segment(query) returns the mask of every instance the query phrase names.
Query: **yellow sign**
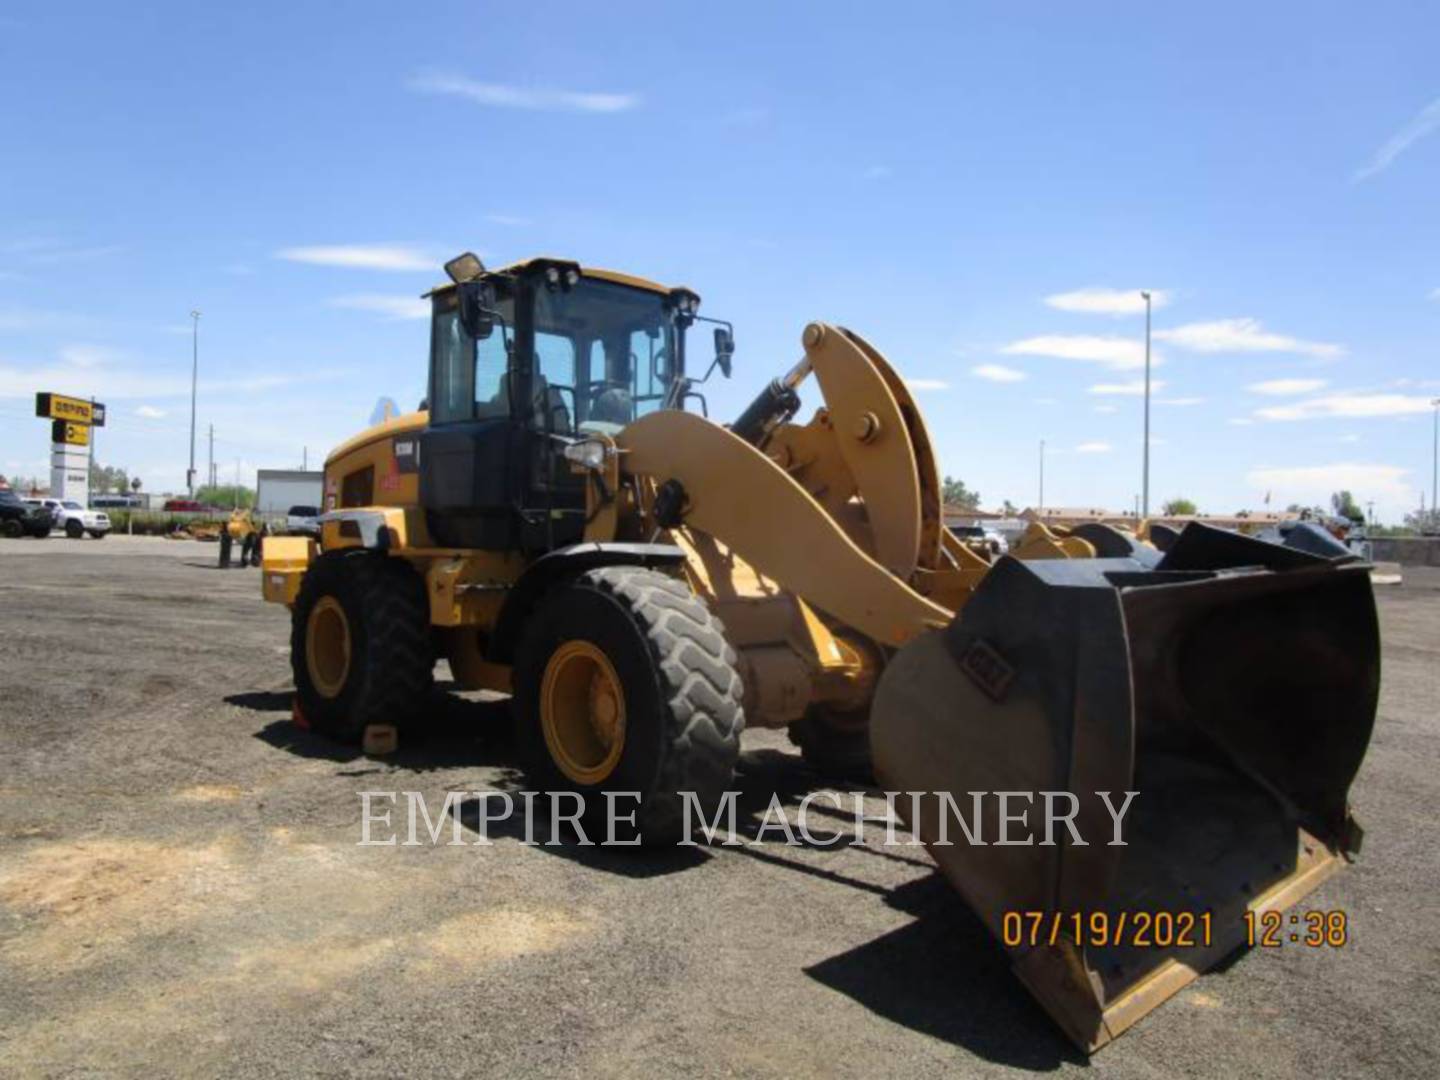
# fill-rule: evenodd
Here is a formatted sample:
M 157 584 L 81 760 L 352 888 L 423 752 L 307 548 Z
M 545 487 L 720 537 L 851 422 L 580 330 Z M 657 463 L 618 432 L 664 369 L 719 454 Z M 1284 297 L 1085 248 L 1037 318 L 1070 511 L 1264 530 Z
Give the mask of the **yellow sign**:
M 103 408 L 90 401 L 53 393 L 42 392 L 36 394 L 36 413 L 38 417 L 83 424 L 103 423 Z
M 91 429 L 90 424 L 68 422 L 61 420 L 55 420 L 52 425 L 52 442 L 76 446 L 89 446 Z

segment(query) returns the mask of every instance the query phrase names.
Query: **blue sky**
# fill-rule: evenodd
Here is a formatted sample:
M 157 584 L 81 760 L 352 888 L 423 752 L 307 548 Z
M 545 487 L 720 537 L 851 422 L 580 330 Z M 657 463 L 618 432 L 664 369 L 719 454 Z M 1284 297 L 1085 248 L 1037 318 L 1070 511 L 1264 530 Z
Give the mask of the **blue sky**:
M 696 287 L 707 313 L 736 321 L 735 380 L 708 388 L 712 415 L 727 417 L 798 356 L 800 328 L 812 318 L 842 323 L 869 337 L 917 387 L 944 469 L 996 502 L 1035 503 L 1038 442 L 1047 441 L 1047 503 L 1130 507 L 1140 485 L 1139 288 L 1157 291 L 1152 503 L 1185 494 L 1210 511 L 1319 499 L 1343 485 L 1392 521 L 1430 488 L 1430 400 L 1440 393 L 1440 72 L 1434 60 L 1440 12 L 1427 4 L 1155 5 L 984 4 L 464 5 L 64 5 L 11 2 L 0 11 L 0 472 L 47 474 L 47 430 L 31 413 L 36 389 L 93 394 L 111 406 L 97 457 L 141 475 L 150 491 L 180 488 L 188 454 L 189 310 L 201 309 L 200 430 L 213 422 L 222 476 L 311 460 L 366 422 L 381 394 L 411 405 L 422 395 L 427 331 L 416 297 L 441 277 L 439 262 L 468 247 L 495 263 L 543 251 Z

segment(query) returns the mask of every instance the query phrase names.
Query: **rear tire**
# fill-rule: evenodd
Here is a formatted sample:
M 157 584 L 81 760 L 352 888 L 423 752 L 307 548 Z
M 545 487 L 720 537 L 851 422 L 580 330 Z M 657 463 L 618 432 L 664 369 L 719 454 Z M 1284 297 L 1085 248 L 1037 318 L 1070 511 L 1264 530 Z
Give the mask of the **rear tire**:
M 81 523 L 72 519 L 67 521 L 64 528 L 65 534 L 69 539 L 75 540 L 82 539 L 84 534 L 84 528 Z
M 637 834 L 646 845 L 672 843 L 684 836 L 686 792 L 691 792 L 709 823 L 731 783 L 744 723 L 741 681 L 722 624 L 682 580 L 651 570 L 632 567 L 605 567 L 587 572 L 552 589 L 530 619 L 516 652 L 513 700 L 520 744 L 529 772 L 544 791 L 578 791 L 584 798 L 587 837 L 597 842 L 606 839 L 608 792 L 637 792 L 641 799 L 615 798 L 615 839 L 632 840 Z M 566 753 L 563 681 L 572 683 L 571 701 L 585 702 L 587 677 L 591 713 L 568 725 L 578 729 L 579 751 Z M 600 694 L 604 703 L 618 687 L 619 723 L 615 732 L 613 703 L 596 707 L 596 685 L 614 683 Z M 581 685 L 569 673 L 578 663 Z M 595 727 L 593 739 L 583 728 L 587 721 Z M 634 811 L 634 825 L 625 820 Z
M 433 684 L 434 655 L 429 632 L 429 608 L 422 580 L 403 560 L 365 552 L 339 552 L 321 555 L 305 573 L 292 615 L 291 658 L 297 697 L 304 716 L 315 729 L 344 742 L 357 742 L 370 724 L 406 725 L 426 703 Z
M 24 532 L 24 526 L 17 520 L 5 520 L 0 530 L 6 538 L 14 539 L 23 536 Z

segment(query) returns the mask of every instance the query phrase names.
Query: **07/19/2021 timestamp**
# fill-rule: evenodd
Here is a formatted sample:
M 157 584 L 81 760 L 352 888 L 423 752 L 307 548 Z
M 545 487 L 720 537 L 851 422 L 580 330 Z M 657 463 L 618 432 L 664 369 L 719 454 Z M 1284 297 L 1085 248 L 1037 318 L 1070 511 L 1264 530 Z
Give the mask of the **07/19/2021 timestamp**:
M 1243 916 L 1246 928 L 1247 944 L 1252 947 L 1276 948 L 1288 943 L 1318 948 L 1336 948 L 1344 946 L 1348 939 L 1348 921 L 1346 913 L 1342 910 L 1289 913 L 1277 910 L 1263 912 L 1247 911 Z

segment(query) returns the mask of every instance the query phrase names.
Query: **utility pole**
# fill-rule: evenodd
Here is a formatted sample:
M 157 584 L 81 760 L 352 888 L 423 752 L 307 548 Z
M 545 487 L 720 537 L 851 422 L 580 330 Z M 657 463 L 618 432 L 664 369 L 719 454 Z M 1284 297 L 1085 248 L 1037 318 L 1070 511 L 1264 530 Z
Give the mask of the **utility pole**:
M 1039 493 L 1038 497 L 1039 501 L 1037 509 L 1043 511 L 1045 503 L 1044 488 L 1045 439 L 1041 439 L 1039 445 Z
M 1432 428 L 1432 472 L 1431 511 L 1435 514 L 1437 507 L 1437 473 L 1440 473 L 1440 398 L 1434 398 L 1431 403 L 1434 410 Z
M 1141 504 L 1144 515 L 1148 518 L 1149 510 L 1150 440 L 1151 363 L 1151 332 L 1152 292 L 1142 290 L 1140 295 L 1144 298 L 1146 309 L 1145 348 L 1144 404 L 1144 433 Z
M 91 424 L 89 430 L 89 435 L 87 451 L 87 468 L 86 479 L 87 505 L 91 505 L 94 495 L 90 488 L 91 482 L 94 475 L 95 447 L 95 426 Z M 90 400 L 92 417 L 94 413 L 95 400 L 92 395 Z
M 195 487 L 195 453 L 197 385 L 198 381 L 198 323 L 202 313 L 198 310 L 192 310 L 190 314 L 192 321 L 192 391 L 190 429 L 190 444 L 189 467 L 187 471 L 187 488 L 189 497 L 193 499 Z

